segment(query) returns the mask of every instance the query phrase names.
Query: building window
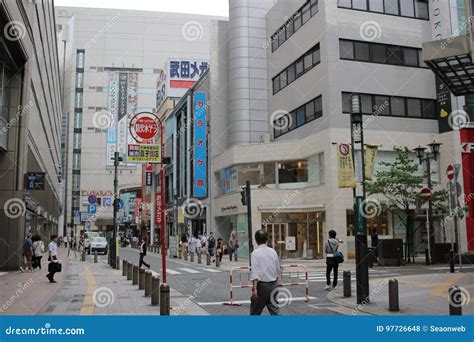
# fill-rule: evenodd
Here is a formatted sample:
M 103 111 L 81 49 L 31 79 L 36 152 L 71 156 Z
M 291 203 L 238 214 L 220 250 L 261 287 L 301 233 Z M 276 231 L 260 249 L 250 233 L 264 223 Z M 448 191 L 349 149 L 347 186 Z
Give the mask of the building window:
M 369 43 L 365 42 L 340 39 L 340 58 L 344 60 L 349 60 L 374 63 L 402 66 L 427 68 L 420 57 L 422 53 L 422 49 L 384 44 L 374 43 Z
M 290 18 L 273 34 L 271 38 L 272 42 L 272 51 L 275 51 L 296 32 L 306 23 L 314 16 L 319 12 L 318 0 L 307 0 Z
M 75 108 L 82 108 L 83 104 L 83 93 L 76 92 L 75 97 Z
M 274 128 L 274 137 L 275 139 L 308 123 L 323 116 L 322 101 L 322 97 L 318 96 L 317 98 L 312 100 L 295 110 L 290 113 L 285 117 L 280 117 L 273 122 L 272 125 Z
M 81 134 L 75 133 L 73 135 L 73 149 L 81 149 Z
M 74 128 L 82 128 L 82 113 L 75 112 L 74 115 Z
M 302 160 L 300 161 L 288 162 L 284 162 L 280 163 L 278 167 L 279 183 L 280 184 L 303 183 L 308 182 L 308 160 Z
M 313 68 L 321 62 L 320 53 L 320 47 L 319 43 L 318 43 L 295 62 L 290 65 L 284 70 L 272 79 L 273 87 L 273 94 L 277 93 L 289 85 L 297 79 Z
M 73 170 L 80 170 L 81 168 L 81 156 L 78 154 L 73 154 Z
M 389 214 L 387 210 L 383 210 L 378 216 L 367 218 L 367 234 L 371 234 L 375 228 L 377 231 L 380 236 L 387 236 L 391 235 L 391 230 L 389 226 Z M 347 228 L 347 236 L 355 236 L 356 231 L 355 230 L 355 225 L 354 210 L 347 210 L 346 214 Z
M 405 17 L 410 18 L 415 18 L 429 20 L 428 0 L 338 0 L 338 7 L 341 8 L 372 12 Z
M 308 159 L 308 171 L 309 173 L 308 178 L 308 182 L 312 185 L 321 185 L 325 183 L 324 170 L 325 170 L 324 165 L 324 153 L 320 153 Z
M 361 108 L 364 115 L 388 116 L 430 119 L 436 119 L 435 104 L 435 100 L 393 96 L 395 97 L 390 97 L 382 95 L 364 94 L 355 94 L 347 92 L 342 92 L 342 102 L 343 113 L 351 114 L 351 99 L 352 95 L 360 95 L 362 104 Z
M 85 51 L 83 50 L 77 50 L 76 68 L 80 69 L 84 69 L 85 65 Z

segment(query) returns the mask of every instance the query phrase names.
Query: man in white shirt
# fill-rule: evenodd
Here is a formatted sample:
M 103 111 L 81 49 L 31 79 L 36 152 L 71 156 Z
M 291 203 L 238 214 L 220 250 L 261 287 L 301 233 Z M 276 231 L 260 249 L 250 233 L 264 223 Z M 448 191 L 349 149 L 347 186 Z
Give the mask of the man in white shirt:
M 56 273 L 57 269 L 57 265 L 58 261 L 57 257 L 58 245 L 58 237 L 57 235 L 53 235 L 52 237 L 51 235 L 51 241 L 48 246 L 49 256 L 48 260 L 50 261 L 49 268 L 48 266 L 49 273 L 45 276 L 49 279 L 50 283 L 57 283 L 54 279 L 54 274 Z
M 271 316 L 272 315 L 279 315 L 279 308 L 275 305 L 278 294 L 278 286 L 281 279 L 281 271 L 279 258 L 275 250 L 267 246 L 268 234 L 265 230 L 260 230 L 256 232 L 255 237 L 258 247 L 251 253 L 251 262 L 252 266 L 251 271 L 251 279 L 253 283 L 251 305 L 251 315 L 260 315 L 266 306 Z

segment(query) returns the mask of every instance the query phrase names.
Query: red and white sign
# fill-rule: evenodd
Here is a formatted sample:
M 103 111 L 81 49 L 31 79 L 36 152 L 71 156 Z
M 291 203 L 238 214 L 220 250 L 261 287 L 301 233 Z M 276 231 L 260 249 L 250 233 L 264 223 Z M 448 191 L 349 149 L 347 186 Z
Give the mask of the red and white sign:
M 423 190 L 422 188 L 421 195 L 422 199 L 426 202 L 429 202 L 432 198 L 432 191 L 428 188 L 424 188 Z
M 156 119 L 153 113 L 143 112 L 145 113 L 140 113 L 134 116 L 130 122 L 130 133 L 134 140 L 140 143 L 148 143 L 152 141 L 156 137 L 158 133 L 158 124 Z
M 456 174 L 456 170 L 454 166 L 453 165 L 449 165 L 447 169 L 446 173 L 448 180 L 452 181 L 455 178 Z
M 350 153 L 351 149 L 350 145 L 345 144 L 341 144 L 339 147 L 339 152 L 340 150 L 341 155 L 346 156 Z
M 162 214 L 163 216 L 162 210 L 163 210 L 162 206 L 161 195 L 160 193 L 156 193 L 155 198 L 155 224 L 157 224 L 157 225 L 162 223 Z

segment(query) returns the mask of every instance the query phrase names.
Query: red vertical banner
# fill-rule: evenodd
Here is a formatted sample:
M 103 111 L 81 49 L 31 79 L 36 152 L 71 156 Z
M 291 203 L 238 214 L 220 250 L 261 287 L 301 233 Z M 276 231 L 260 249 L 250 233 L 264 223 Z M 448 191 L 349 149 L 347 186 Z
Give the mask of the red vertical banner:
M 474 193 L 474 129 L 471 128 L 461 129 L 462 163 L 464 190 L 466 201 L 465 205 L 469 207 L 469 212 L 466 218 L 467 241 L 468 247 L 468 251 L 474 251 L 474 200 L 471 199 Z
M 140 214 L 140 209 L 142 205 L 143 201 L 143 199 L 141 198 L 136 198 L 135 218 L 136 225 L 137 224 L 139 224 Z
M 162 212 L 163 208 L 161 198 L 161 193 L 156 193 L 155 196 L 155 224 L 157 225 L 161 225 L 162 223 Z

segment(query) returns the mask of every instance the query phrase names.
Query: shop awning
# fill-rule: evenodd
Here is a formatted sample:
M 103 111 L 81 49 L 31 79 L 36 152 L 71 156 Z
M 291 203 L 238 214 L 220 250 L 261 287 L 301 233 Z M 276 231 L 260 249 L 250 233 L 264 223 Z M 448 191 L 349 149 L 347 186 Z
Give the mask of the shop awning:
M 472 53 L 470 36 L 462 36 L 460 37 L 451 37 L 447 39 L 434 41 L 423 44 L 423 58 L 428 67 L 444 82 L 455 96 L 461 96 L 474 94 L 474 66 L 472 62 Z

